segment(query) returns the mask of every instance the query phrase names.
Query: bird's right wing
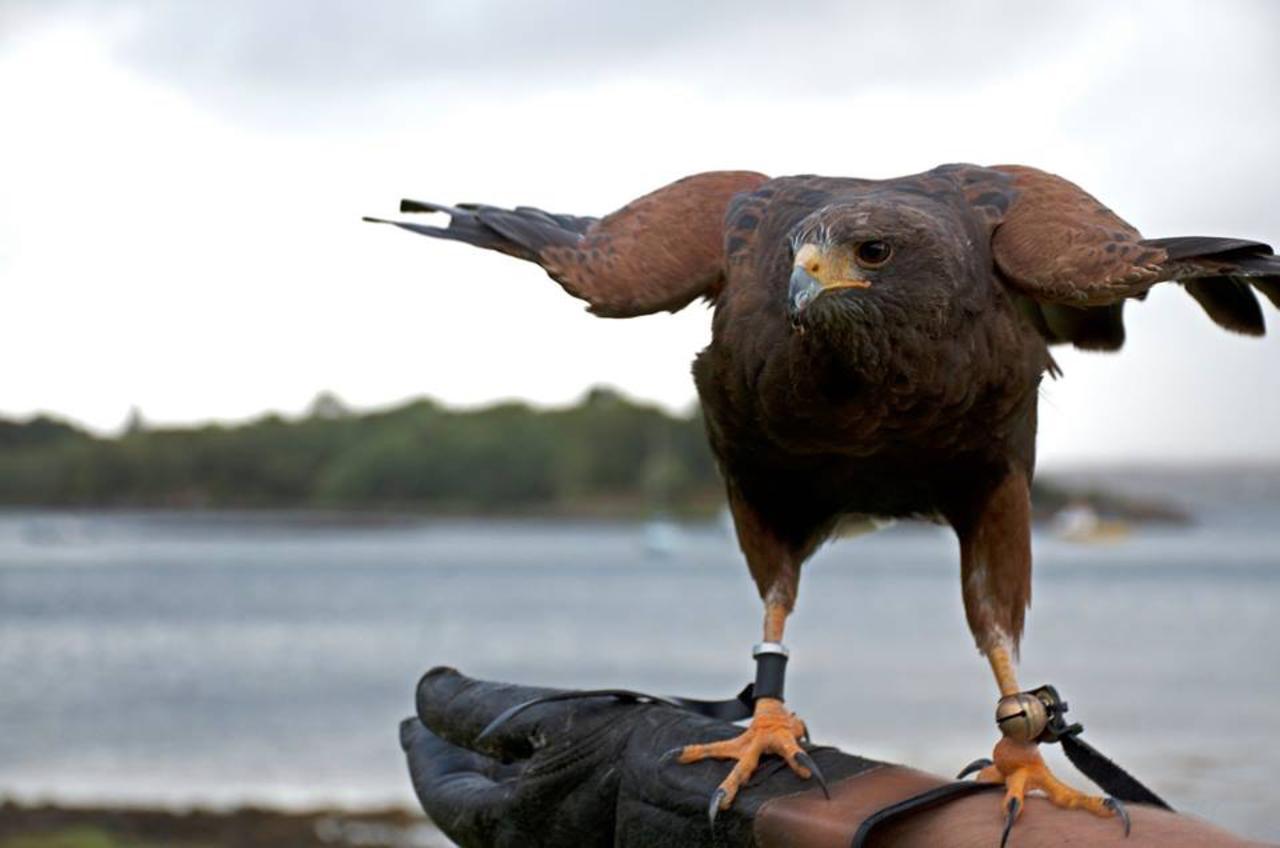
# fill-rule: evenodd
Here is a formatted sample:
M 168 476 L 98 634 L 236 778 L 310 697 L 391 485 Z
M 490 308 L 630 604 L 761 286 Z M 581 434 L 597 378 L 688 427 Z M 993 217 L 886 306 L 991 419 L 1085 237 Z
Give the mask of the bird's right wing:
M 371 218 L 365 220 L 392 224 L 423 235 L 460 241 L 537 263 L 570 294 L 588 302 L 591 313 L 607 317 L 630 317 L 664 310 L 676 311 L 698 297 L 714 297 L 724 280 L 724 216 L 734 195 L 753 190 L 769 177 L 747 171 L 717 171 L 689 176 L 640 198 L 602 219 L 552 214 L 528 206 L 510 210 L 475 204 L 450 206 L 406 200 L 401 203 L 401 212 L 438 212 L 451 216 L 446 228 Z

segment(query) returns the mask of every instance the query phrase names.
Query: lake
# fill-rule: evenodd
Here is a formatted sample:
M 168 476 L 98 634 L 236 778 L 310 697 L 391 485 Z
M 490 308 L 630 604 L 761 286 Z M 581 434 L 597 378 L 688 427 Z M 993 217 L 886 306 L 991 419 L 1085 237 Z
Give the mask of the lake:
M 701 697 L 731 696 L 753 675 L 750 647 L 759 637 L 761 608 L 732 539 L 719 524 L 667 527 L 658 546 L 645 524 L 494 520 L 359 520 L 307 514 L 25 512 L 0 513 L 0 797 L 35 800 L 224 805 L 245 802 L 289 805 L 414 803 L 397 742 L 397 722 L 412 711 L 414 684 L 425 668 L 449 663 L 474 676 L 566 687 L 618 686 Z M 1280 640 L 1275 636 L 1280 596 L 1280 526 L 1270 508 L 1242 521 L 1237 510 L 1188 528 L 1145 528 L 1115 545 L 1078 545 L 1037 537 L 1035 592 L 1021 664 L 1023 685 L 1057 684 L 1091 742 L 1129 768 L 1177 807 L 1253 837 L 1280 839 Z M 962 617 L 955 541 L 946 530 L 925 525 L 903 525 L 829 546 L 808 564 L 786 640 L 792 650 L 787 696 L 818 742 L 947 774 L 989 752 L 998 735 L 991 718 L 997 694 L 985 661 L 976 653 Z M 1087 785 L 1054 747 L 1046 755 L 1068 782 Z

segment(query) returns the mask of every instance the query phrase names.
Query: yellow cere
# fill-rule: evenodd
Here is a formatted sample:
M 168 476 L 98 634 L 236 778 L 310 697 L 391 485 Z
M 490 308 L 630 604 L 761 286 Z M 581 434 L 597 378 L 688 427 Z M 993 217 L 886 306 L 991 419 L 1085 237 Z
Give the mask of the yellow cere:
M 826 251 L 814 244 L 803 244 L 795 255 L 795 266 L 801 267 L 821 284 L 824 291 L 845 288 L 869 288 L 871 283 L 857 275 L 855 263 L 851 254 L 843 255 L 843 251 L 837 253 Z

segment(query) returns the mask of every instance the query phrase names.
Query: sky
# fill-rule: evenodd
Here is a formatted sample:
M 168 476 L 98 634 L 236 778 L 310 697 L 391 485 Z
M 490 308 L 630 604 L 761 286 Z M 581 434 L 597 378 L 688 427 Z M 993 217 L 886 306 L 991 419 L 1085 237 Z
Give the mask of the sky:
M 597 216 L 684 174 L 718 168 L 890 178 L 952 161 L 1031 164 L 1076 180 L 1151 237 L 1206 233 L 1280 242 L 1279 3 L 1258 2 L 876 3 L 644 2 L 233 0 L 211 3 L 152 0 L 0 0 L 0 417 L 53 413 L 105 432 L 117 431 L 135 405 L 152 424 L 239 421 L 270 411 L 297 414 L 326 389 L 361 409 L 425 395 L 466 406 L 507 398 L 565 404 L 599 383 L 682 410 L 695 401 L 689 361 L 710 338 L 707 308 L 622 321 L 594 318 L 533 265 L 360 222 L 360 216 L 394 213 L 399 198 L 517 204 Z M 1250 340 L 1220 331 L 1172 284 L 1127 309 L 1128 344 L 1119 356 L 1055 350 L 1066 376 L 1042 391 L 1040 456 L 1045 466 L 1124 461 L 1280 460 L 1280 336 Z

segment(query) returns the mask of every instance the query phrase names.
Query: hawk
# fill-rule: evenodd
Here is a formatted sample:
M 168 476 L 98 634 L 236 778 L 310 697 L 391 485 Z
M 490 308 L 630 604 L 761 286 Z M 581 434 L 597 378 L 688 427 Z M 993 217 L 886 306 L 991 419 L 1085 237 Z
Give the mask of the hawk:
M 1030 167 L 951 164 L 912 176 L 881 180 L 806 176 L 771 177 L 748 171 L 708 172 L 680 179 L 600 219 L 515 208 L 402 201 L 401 211 L 445 213 L 447 227 L 387 221 L 422 235 L 459 241 L 535 263 L 598 316 L 622 318 L 680 309 L 699 297 L 714 303 L 713 340 L 692 365 L 708 436 L 723 476 L 739 543 L 764 605 L 762 656 L 778 656 L 805 560 L 847 520 L 916 517 L 947 522 L 958 536 L 961 591 L 969 628 L 992 670 L 1005 708 L 1023 695 L 1014 667 L 1031 591 L 1030 484 L 1034 468 L 1038 389 L 1045 374 L 1058 374 L 1049 347 L 1060 342 L 1091 350 L 1117 351 L 1124 342 L 1123 306 L 1160 282 L 1177 282 L 1222 328 L 1262 336 L 1265 324 L 1254 289 L 1280 307 L 1280 260 L 1266 244 L 1234 238 L 1189 237 L 1148 239 L 1089 194 L 1063 178 Z M 781 671 L 756 699 L 751 724 L 737 739 L 683 749 L 681 762 L 723 757 L 737 762 L 711 800 L 711 813 L 727 807 L 765 753 L 781 756 L 804 778 L 813 765 L 800 746 L 805 726 L 782 702 Z M 1001 723 L 1004 735 L 978 779 L 1005 783 L 1006 838 L 1029 790 L 1040 789 L 1057 805 L 1124 817 L 1118 802 L 1071 789 L 1049 773 L 1032 734 Z

